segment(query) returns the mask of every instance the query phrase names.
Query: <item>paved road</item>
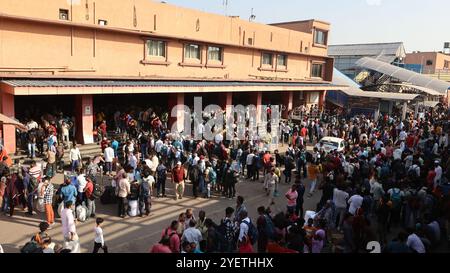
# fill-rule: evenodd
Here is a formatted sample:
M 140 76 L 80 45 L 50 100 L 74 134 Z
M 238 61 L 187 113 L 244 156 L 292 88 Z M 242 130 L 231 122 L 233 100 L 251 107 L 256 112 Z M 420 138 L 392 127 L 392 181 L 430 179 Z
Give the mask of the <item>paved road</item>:
M 208 217 L 217 222 L 224 216 L 225 207 L 235 207 L 235 199 L 231 200 L 220 197 L 215 197 L 211 199 L 191 199 L 192 191 L 188 185 L 186 192 L 188 196 L 182 200 L 176 201 L 172 198 L 153 199 L 153 205 L 151 215 L 146 218 L 129 218 L 123 219 L 116 217 L 117 205 L 101 205 L 99 201 L 97 207 L 97 216 L 105 218 L 104 230 L 105 240 L 111 252 L 120 253 L 146 253 L 153 244 L 159 241 L 162 230 L 168 226 L 172 220 L 176 220 L 179 214 L 189 208 L 193 208 L 196 216 L 200 210 L 205 210 Z M 36 233 L 39 222 L 44 219 L 45 215 L 26 216 L 21 209 L 16 209 L 15 215 L 11 218 L 0 214 L 0 243 L 6 252 L 19 252 L 20 247 L 26 243 L 32 235 Z M 263 189 L 263 184 L 259 182 L 250 182 L 245 180 L 237 185 L 237 193 L 246 199 L 245 203 L 253 220 L 257 215 L 256 208 L 262 205 L 267 206 L 269 201 Z M 84 223 L 78 223 L 77 228 L 83 253 L 92 251 L 93 245 L 95 221 L 92 219 Z M 284 194 L 290 186 L 281 182 L 280 187 L 280 197 L 276 198 L 273 210 L 276 212 L 285 211 L 286 201 Z M 57 223 L 49 233 L 54 242 L 62 242 L 62 231 L 59 218 Z M 316 193 L 313 197 L 305 199 L 305 210 L 314 209 L 320 197 L 320 193 Z M 167 188 L 168 197 L 173 197 L 172 183 L 167 183 Z M 62 181 L 62 177 L 58 176 L 55 181 Z M 311 183 L 306 181 L 307 191 Z

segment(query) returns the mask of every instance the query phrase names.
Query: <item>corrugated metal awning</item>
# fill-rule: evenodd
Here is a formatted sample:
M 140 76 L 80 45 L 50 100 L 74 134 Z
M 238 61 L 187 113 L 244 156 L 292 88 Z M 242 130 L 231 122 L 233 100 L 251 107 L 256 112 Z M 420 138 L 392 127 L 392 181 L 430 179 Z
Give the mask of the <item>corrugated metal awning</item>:
M 374 98 L 390 100 L 405 101 L 411 101 L 415 99 L 420 95 L 416 94 L 410 94 L 396 93 L 374 92 L 364 91 L 360 89 L 356 83 L 352 80 L 340 72 L 339 70 L 335 69 L 333 75 L 333 84 L 340 85 L 347 85 L 350 87 L 345 90 L 339 90 L 348 96 L 357 97 Z
M 372 70 L 388 75 L 392 77 L 411 84 L 422 87 L 426 88 L 431 89 L 438 92 L 442 95 L 446 95 L 447 91 L 450 87 L 450 83 L 432 78 L 425 75 L 421 74 L 399 67 L 377 60 L 373 58 L 365 57 L 357 61 L 356 65 L 360 67 Z

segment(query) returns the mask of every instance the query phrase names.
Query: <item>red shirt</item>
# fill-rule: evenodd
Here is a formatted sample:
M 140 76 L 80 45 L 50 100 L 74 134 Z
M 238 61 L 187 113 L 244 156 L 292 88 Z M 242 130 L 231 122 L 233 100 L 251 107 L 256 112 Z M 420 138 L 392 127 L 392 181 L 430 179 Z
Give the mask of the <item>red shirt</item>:
M 297 251 L 293 250 L 283 247 L 276 243 L 270 242 L 269 242 L 267 246 L 267 252 L 270 253 L 298 253 Z
M 87 182 L 86 186 L 85 187 L 85 193 L 87 198 L 90 198 L 91 197 L 93 193 L 94 187 L 92 182 Z
M 105 135 L 107 131 L 107 127 L 105 123 L 102 123 L 99 127 L 99 129 L 103 132 L 101 133 Z
M 408 136 L 406 140 L 406 144 L 408 148 L 412 148 L 414 147 L 415 137 L 413 135 L 409 135 L 411 136 Z
M 183 167 L 177 168 L 176 167 L 172 170 L 173 176 L 173 178 L 175 183 L 179 183 L 184 181 L 184 169 Z
M 300 134 L 302 137 L 306 137 L 307 133 L 308 133 L 308 129 L 305 127 L 303 127 L 300 132 Z
M 150 253 L 164 253 L 162 254 L 172 253 L 172 252 L 169 247 L 161 244 L 158 244 L 154 245 L 150 251 Z
M 169 226 L 169 228 L 163 230 L 161 236 L 162 238 L 166 236 L 170 237 L 170 249 L 172 253 L 179 253 L 180 251 L 180 238 L 177 233 L 177 230 L 172 230 Z

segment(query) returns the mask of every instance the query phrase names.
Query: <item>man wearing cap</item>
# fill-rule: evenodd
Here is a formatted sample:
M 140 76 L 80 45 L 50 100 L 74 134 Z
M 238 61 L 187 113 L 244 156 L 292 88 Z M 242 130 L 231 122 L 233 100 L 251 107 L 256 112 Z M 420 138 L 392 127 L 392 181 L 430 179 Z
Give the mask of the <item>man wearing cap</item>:
M 175 199 L 177 201 L 179 196 L 181 200 L 183 197 L 185 186 L 184 182 L 185 178 L 185 170 L 180 161 L 179 160 L 174 168 L 173 167 L 172 174 L 172 182 L 174 183 Z

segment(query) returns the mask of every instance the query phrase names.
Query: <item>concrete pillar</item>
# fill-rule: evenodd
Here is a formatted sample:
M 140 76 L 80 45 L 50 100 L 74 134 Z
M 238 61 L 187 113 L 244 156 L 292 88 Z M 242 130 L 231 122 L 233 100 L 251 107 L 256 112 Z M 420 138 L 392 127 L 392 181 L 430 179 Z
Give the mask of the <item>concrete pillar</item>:
M 282 117 L 284 119 L 288 119 L 289 117 L 289 113 L 292 109 L 293 111 L 293 104 L 294 92 L 292 91 L 289 91 L 281 93 L 282 97 L 283 104 L 286 108 L 284 112 L 283 110 Z
M 232 112 L 233 100 L 233 93 L 229 92 L 225 93 L 223 93 L 219 94 L 219 99 L 220 103 L 218 104 L 225 112 L 226 110 L 226 118 L 228 119 L 230 116 Z
M 256 121 L 258 125 L 261 121 L 262 113 L 262 93 L 261 91 L 257 91 L 249 94 L 251 96 L 250 98 L 251 104 L 255 105 L 256 107 Z
M 415 109 L 414 116 L 416 118 L 418 118 L 419 114 L 419 101 L 416 101 Z
M 406 119 L 407 111 L 407 107 L 408 103 L 406 102 L 403 103 L 402 114 L 402 120 L 405 120 Z
M 325 105 L 326 93 L 328 91 L 322 91 L 320 92 L 319 93 L 319 101 L 318 106 L 320 111 L 324 110 Z
M 174 94 L 169 94 L 168 106 L 168 110 L 169 118 L 168 128 L 171 129 L 174 124 L 176 123 L 178 132 L 180 132 L 184 131 L 184 121 L 185 115 L 183 106 L 185 105 L 185 98 L 184 93 L 178 93 Z M 172 117 L 172 110 L 177 106 L 181 106 L 175 110 L 176 112 L 176 116 Z
M 93 95 L 78 95 L 76 98 L 76 107 L 75 105 L 76 113 L 76 137 L 77 143 L 82 144 L 93 144 L 94 142 L 93 132 L 94 126 L 94 116 L 93 99 Z
M 16 136 L 15 132 L 16 132 L 15 126 L 11 125 L 2 125 L 2 133 L 3 143 L 6 150 L 10 155 L 16 152 Z M 3 92 L 1 94 L 1 113 L 9 117 L 14 118 L 15 114 L 14 101 L 14 95 Z

